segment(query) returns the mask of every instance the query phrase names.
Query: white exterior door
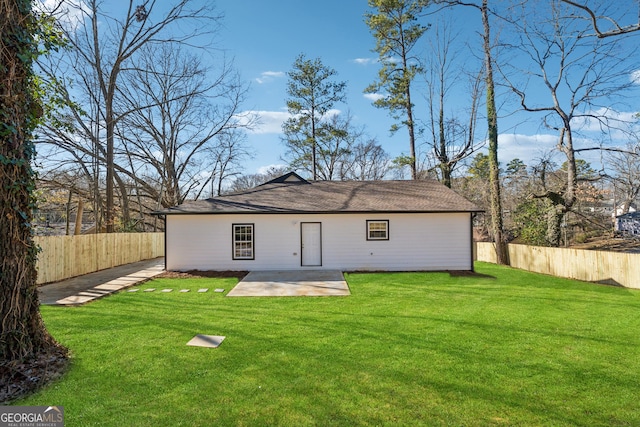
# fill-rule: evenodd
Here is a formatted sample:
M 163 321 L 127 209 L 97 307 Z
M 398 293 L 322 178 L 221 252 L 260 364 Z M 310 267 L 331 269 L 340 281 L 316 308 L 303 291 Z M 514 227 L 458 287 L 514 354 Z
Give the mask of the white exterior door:
M 301 266 L 322 266 L 322 243 L 321 222 L 301 222 Z

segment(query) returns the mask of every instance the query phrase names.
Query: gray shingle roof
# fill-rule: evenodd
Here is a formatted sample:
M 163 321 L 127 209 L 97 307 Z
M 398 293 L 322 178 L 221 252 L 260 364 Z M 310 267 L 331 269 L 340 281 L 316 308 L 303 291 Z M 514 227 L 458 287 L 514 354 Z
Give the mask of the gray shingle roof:
M 250 190 L 203 200 L 185 202 L 178 206 L 156 212 L 154 214 L 216 214 L 239 213 L 300 213 L 381 212 L 477 212 L 482 211 L 471 202 L 435 180 L 403 181 L 353 181 L 279 182 L 275 180 Z

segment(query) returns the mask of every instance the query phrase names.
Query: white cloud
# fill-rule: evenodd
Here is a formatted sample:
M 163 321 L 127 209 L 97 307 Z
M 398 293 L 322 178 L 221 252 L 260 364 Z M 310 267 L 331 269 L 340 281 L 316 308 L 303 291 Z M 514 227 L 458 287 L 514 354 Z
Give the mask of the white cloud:
M 236 118 L 239 124 L 245 126 L 250 124 L 252 125 L 248 132 L 254 134 L 280 134 L 282 131 L 282 123 L 290 117 L 289 113 L 285 111 L 275 111 L 253 110 L 245 111 L 237 115 Z
M 291 114 L 285 111 L 248 110 L 240 113 L 235 116 L 235 119 L 239 126 L 248 126 L 248 133 L 253 134 L 282 134 L 282 124 L 291 117 Z M 341 115 L 342 111 L 338 109 L 330 109 L 323 117 L 329 119 L 333 116 Z
M 285 76 L 285 73 L 280 71 L 266 71 L 261 73 L 260 77 L 255 78 L 255 81 L 259 84 L 263 84 Z
M 324 118 L 330 118 L 334 116 L 339 116 L 342 112 L 341 110 L 337 109 L 330 109 L 324 116 Z
M 58 22 L 68 30 L 73 31 L 77 30 L 83 23 L 85 17 L 89 15 L 90 11 L 89 7 L 83 1 L 67 0 L 37 0 L 34 4 L 34 9 L 49 14 L 53 14 Z
M 499 160 L 502 164 L 506 164 L 511 160 L 517 158 L 521 159 L 528 166 L 534 163 L 550 151 L 556 147 L 558 136 L 550 134 L 537 134 L 533 135 L 515 134 L 500 134 L 498 138 L 498 147 Z
M 363 95 L 365 98 L 373 102 L 374 102 L 385 97 L 385 95 L 378 93 L 374 93 L 372 94 L 368 93 Z
M 572 126 L 575 132 L 584 137 L 590 138 L 589 145 L 598 145 L 597 141 L 608 141 L 615 144 L 624 144 L 629 140 L 630 135 L 637 134 L 640 130 L 636 111 L 628 111 L 622 112 L 607 108 L 599 108 L 599 109 L 583 113 L 583 117 L 578 117 L 572 121 Z
M 378 62 L 378 59 L 376 58 L 356 58 L 351 61 L 354 63 L 360 65 L 366 65 L 364 66 Z
M 630 80 L 635 84 L 636 84 L 640 85 L 640 70 L 636 70 L 632 72 L 630 76 Z

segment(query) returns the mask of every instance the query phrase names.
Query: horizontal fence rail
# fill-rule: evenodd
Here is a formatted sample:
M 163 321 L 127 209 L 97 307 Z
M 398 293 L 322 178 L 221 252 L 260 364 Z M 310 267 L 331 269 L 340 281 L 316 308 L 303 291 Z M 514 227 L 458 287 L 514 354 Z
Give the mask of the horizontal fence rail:
M 34 236 L 35 243 L 41 248 L 37 262 L 38 276 L 37 283 L 41 284 L 53 282 L 121 265 L 164 256 L 164 233 L 110 233 L 106 234 L 98 234 L 67 236 Z
M 586 250 L 566 248 L 553 248 L 513 244 L 509 244 L 508 249 L 510 264 L 514 268 L 561 277 L 593 282 L 617 285 L 640 290 L 640 254 Z M 494 243 L 476 242 L 476 260 L 485 262 L 496 263 L 496 257 Z

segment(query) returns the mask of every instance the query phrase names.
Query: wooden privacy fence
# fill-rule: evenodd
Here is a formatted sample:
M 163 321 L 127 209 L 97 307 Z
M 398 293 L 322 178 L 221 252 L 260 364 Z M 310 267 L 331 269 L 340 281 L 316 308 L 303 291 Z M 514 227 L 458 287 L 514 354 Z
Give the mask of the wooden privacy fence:
M 619 285 L 630 288 L 640 289 L 640 254 L 585 250 L 566 248 L 554 248 L 509 244 L 508 249 L 510 265 L 515 268 L 556 276 L 594 282 Z M 476 244 L 476 260 L 496 263 L 496 257 L 493 243 L 480 242 Z
M 112 233 L 108 234 L 98 234 L 67 236 L 36 236 L 34 239 L 41 249 L 37 262 L 38 276 L 37 284 L 48 283 L 129 263 L 164 256 L 164 233 Z

